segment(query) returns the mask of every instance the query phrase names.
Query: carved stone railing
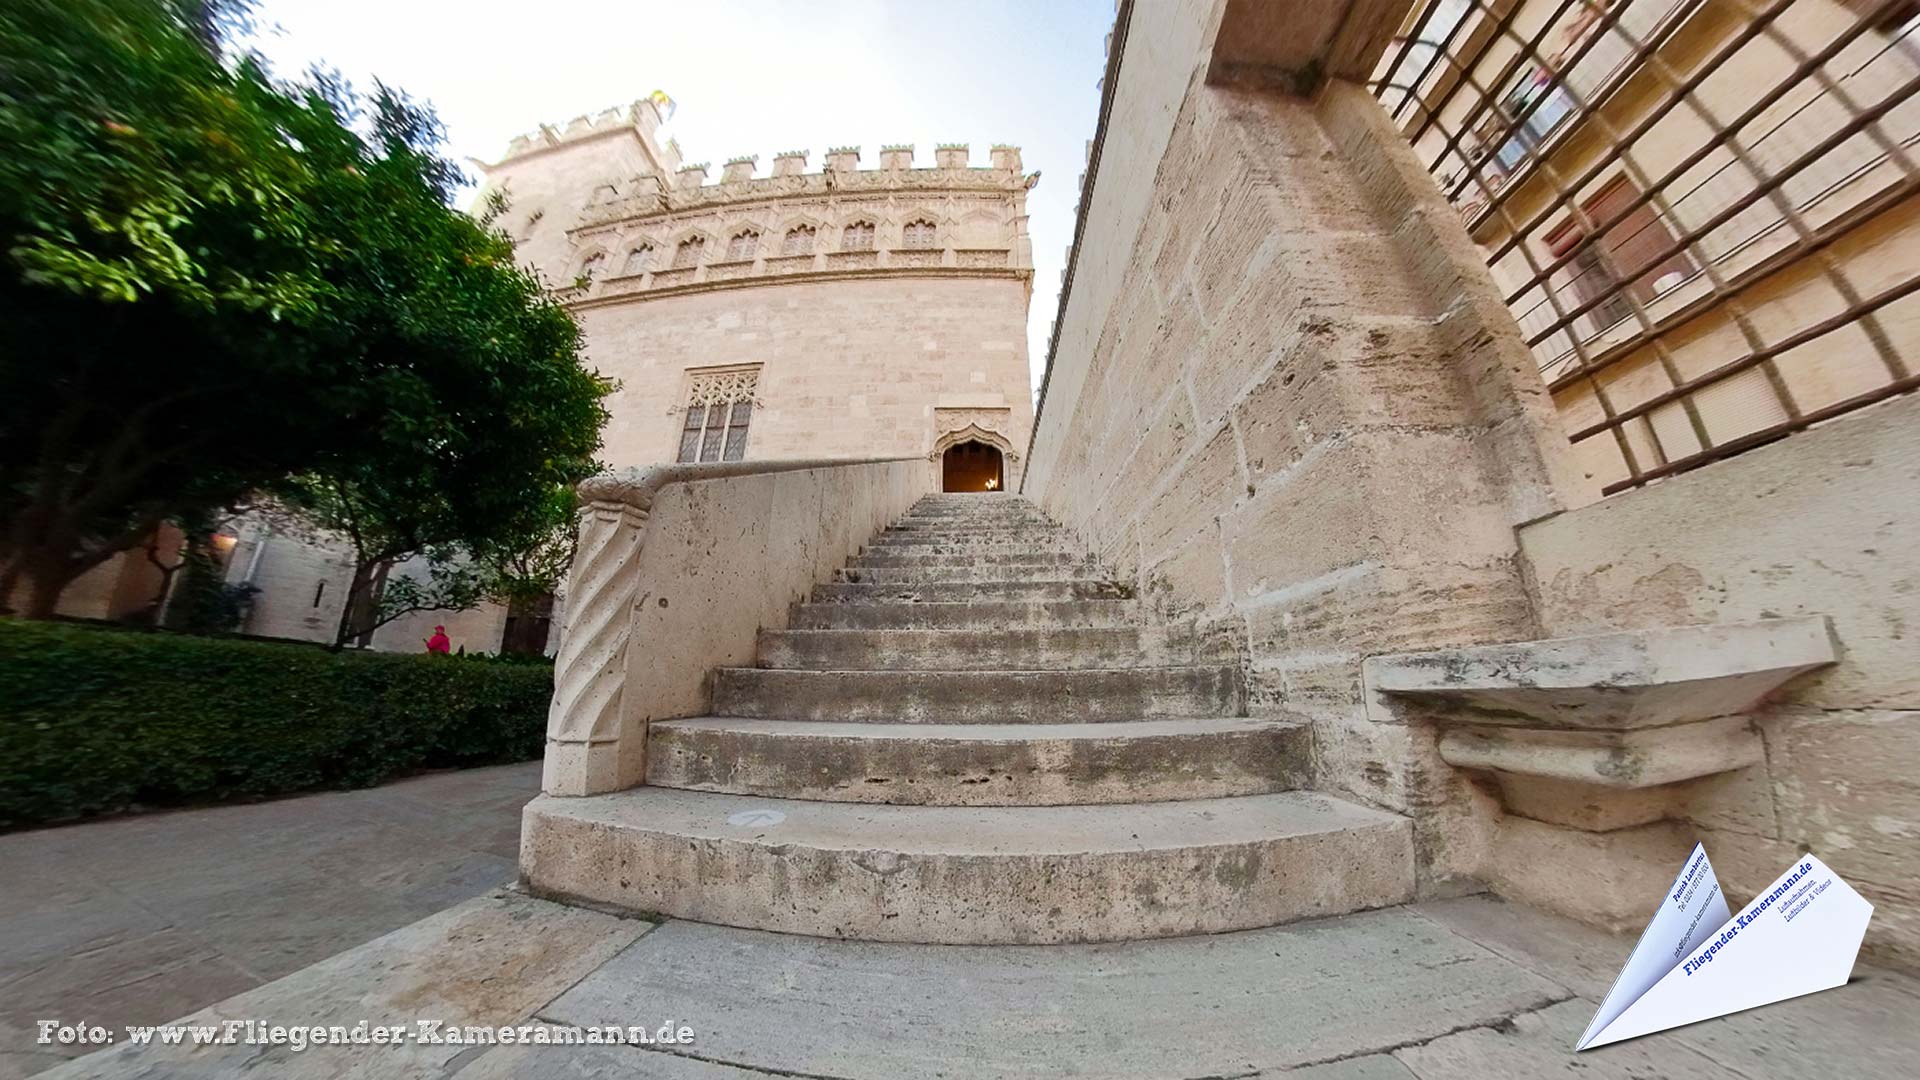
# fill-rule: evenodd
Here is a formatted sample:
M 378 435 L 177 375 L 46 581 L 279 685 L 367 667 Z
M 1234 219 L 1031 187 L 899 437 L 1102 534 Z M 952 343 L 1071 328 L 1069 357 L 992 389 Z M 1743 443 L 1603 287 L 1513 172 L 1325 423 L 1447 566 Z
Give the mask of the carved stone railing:
M 582 483 L 578 543 L 570 574 L 549 719 L 543 786 L 549 795 L 591 795 L 633 786 L 644 781 L 646 728 L 652 720 L 700 714 L 706 709 L 707 673 L 712 667 L 750 662 L 758 629 L 782 626 L 790 605 L 932 487 L 924 460 L 905 459 L 761 461 L 660 466 L 597 476 Z M 727 590 L 725 604 L 698 591 Z M 649 645 L 644 658 L 633 655 L 636 638 Z

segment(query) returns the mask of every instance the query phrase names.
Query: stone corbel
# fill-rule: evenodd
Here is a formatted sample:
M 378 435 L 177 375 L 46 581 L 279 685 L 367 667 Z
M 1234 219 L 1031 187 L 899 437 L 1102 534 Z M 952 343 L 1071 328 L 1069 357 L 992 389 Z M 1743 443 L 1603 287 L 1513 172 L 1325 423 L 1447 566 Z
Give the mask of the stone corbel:
M 1803 674 L 1834 662 L 1838 656 L 1827 619 L 1817 616 L 1731 624 L 1688 626 L 1374 657 L 1364 664 L 1368 688 L 1392 700 L 1396 709 L 1439 727 L 1438 753 L 1446 763 L 1493 777 L 1510 812 L 1586 830 L 1609 830 L 1658 820 L 1673 813 L 1691 781 L 1760 763 L 1764 749 L 1748 715 L 1768 694 Z

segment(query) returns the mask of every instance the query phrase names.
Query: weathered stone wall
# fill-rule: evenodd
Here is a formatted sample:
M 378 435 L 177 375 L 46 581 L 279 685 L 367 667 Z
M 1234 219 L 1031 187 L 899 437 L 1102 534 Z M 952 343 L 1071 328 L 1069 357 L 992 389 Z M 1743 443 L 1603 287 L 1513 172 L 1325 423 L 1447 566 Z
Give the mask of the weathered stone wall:
M 697 292 L 580 310 L 591 365 L 620 382 L 620 390 L 607 402 L 612 417 L 604 432 L 603 460 L 618 468 L 674 460 L 679 442 L 691 369 L 730 364 L 761 364 L 746 452 L 748 460 L 927 455 L 938 437 L 966 414 L 1007 438 L 1015 454 L 1023 456 L 1031 419 L 1026 338 L 1027 283 L 1021 279 L 885 277 Z M 1019 476 L 1017 459 L 1008 468 L 1010 482 Z
M 1914 562 L 1898 538 L 1911 533 L 1919 448 L 1911 403 L 1885 407 L 1650 489 L 1602 502 L 1574 462 L 1533 362 L 1460 220 L 1367 94 L 1336 83 L 1309 100 L 1207 83 L 1217 5 L 1137 5 L 1034 437 L 1025 491 L 1128 574 L 1158 607 L 1190 613 L 1233 637 L 1244 651 L 1254 713 L 1298 713 L 1313 720 L 1318 784 L 1413 817 L 1422 891 L 1431 894 L 1490 884 L 1519 898 L 1618 927 L 1652 906 L 1693 838 L 1705 838 L 1736 897 L 1763 884 L 1809 846 L 1882 905 L 1869 942 L 1887 960 L 1915 962 L 1913 673 L 1899 658 Z M 1429 720 L 1363 685 L 1364 657 L 1454 645 L 1799 614 L 1830 614 L 1847 658 L 1762 717 L 1767 764 L 1699 782 L 1665 820 L 1634 828 L 1578 830 L 1550 825 L 1499 799 L 1493 786 L 1440 760 Z
M 514 140 L 502 161 L 485 167 L 486 179 L 473 208 L 479 213 L 494 193 L 504 194 L 509 208 L 496 222 L 514 239 L 521 261 L 542 273 L 556 288 L 570 283 L 577 259 L 572 232 L 583 207 L 643 188 L 657 189 L 679 166 L 678 150 L 670 142 L 662 146 L 656 136 L 661 124 L 660 111 L 648 100 L 592 117 L 582 116 L 563 126 L 546 126 Z
M 1413 182 L 1431 185 L 1364 95 L 1339 84 L 1316 101 L 1205 84 L 1198 63 L 1188 76 L 1158 162 L 1102 169 L 1096 184 L 1151 183 L 1145 215 L 1118 274 L 1084 271 L 1113 262 L 1112 239 L 1091 229 L 1069 305 L 1026 489 L 1164 608 L 1191 612 L 1239 641 L 1246 654 L 1253 712 L 1302 714 L 1314 720 L 1321 785 L 1416 817 L 1422 836 L 1422 886 L 1440 891 L 1471 878 L 1489 811 L 1473 788 L 1436 759 L 1428 732 L 1367 711 L 1359 665 L 1368 653 L 1531 636 L 1535 629 L 1518 569 L 1512 526 L 1558 508 L 1550 477 L 1573 481 L 1552 438 L 1550 406 L 1458 220 Z M 1115 116 L 1128 104 L 1125 66 Z
M 1814 851 L 1877 906 L 1868 947 L 1906 967 L 1920 962 L 1920 732 L 1920 673 L 1910 628 L 1920 624 L 1920 567 L 1912 557 L 1920 513 L 1920 399 L 1896 400 L 1737 458 L 1528 526 L 1520 532 L 1540 619 L 1551 636 L 1689 623 L 1729 622 L 1808 614 L 1828 615 L 1841 646 L 1840 664 L 1799 680 L 1757 722 L 1767 748 L 1766 763 L 1720 778 L 1690 801 L 1683 824 L 1624 831 L 1608 844 L 1656 894 L 1695 838 L 1705 842 L 1727 889 L 1740 896 L 1767 884 L 1802 851 Z M 1567 841 L 1540 825 L 1528 847 Z

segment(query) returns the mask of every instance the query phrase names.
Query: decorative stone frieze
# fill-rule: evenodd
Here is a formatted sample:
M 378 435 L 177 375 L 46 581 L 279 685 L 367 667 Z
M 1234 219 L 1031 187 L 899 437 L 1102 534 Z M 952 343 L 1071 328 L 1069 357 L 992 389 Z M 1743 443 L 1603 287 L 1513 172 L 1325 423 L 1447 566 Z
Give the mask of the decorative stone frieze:
M 666 195 L 664 206 L 652 190 L 638 196 L 626 194 L 612 200 L 583 208 L 575 228 L 585 229 L 660 213 L 686 214 L 706 209 L 734 207 L 749 203 L 863 193 L 879 195 L 958 193 L 1004 194 L 1030 189 L 1034 177 L 1020 173 L 1017 164 L 1011 169 L 904 168 L 871 170 L 837 169 L 831 164 L 836 155 L 830 153 L 828 171 L 817 173 L 790 173 L 706 186 L 704 165 L 682 167 L 674 190 Z

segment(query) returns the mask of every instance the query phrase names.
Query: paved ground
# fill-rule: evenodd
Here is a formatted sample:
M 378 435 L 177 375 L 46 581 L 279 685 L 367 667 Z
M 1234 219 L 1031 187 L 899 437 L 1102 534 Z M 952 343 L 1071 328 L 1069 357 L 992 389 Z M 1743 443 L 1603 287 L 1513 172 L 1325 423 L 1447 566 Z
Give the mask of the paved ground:
M 502 1080 L 621 1077 L 697 1080 L 1109 1077 L 1166 1080 L 1294 1076 L 1300 1080 L 1485 1080 L 1523 1078 L 1764 1080 L 1834 1076 L 1911 1080 L 1920 1070 L 1920 980 L 1862 967 L 1848 987 L 1581 1054 L 1570 1050 L 1632 943 L 1484 896 L 1413 905 L 1259 931 L 1116 946 L 950 947 L 852 943 L 608 915 L 483 888 L 511 877 L 516 810 L 538 780 L 532 766 L 429 778 L 363 792 L 128 820 L 0 838 L 0 865 L 50 868 L 46 874 L 0 876 L 0 1025 L 10 1077 L 55 1063 L 31 1052 L 31 1020 L 44 1016 L 111 1025 L 256 1019 L 275 1024 L 487 1025 L 688 1025 L 695 1035 L 688 1046 L 485 1046 L 410 1041 L 403 1046 L 219 1047 L 117 1045 L 43 1073 L 42 1080 L 229 1077 Z
M 0 836 L 0 1080 L 12 1080 L 55 1065 L 67 1055 L 33 1045 L 34 1020 L 59 1018 L 128 1024 L 161 1023 L 278 978 L 514 880 L 520 807 L 538 791 L 540 764 L 534 763 L 431 775 L 362 791 L 323 794 L 258 804 L 146 815 Z
M 286 1023 L 417 1025 L 421 1018 L 461 1025 L 689 1025 L 693 1043 L 677 1047 L 423 1044 L 345 1047 L 113 1047 L 45 1074 L 44 1080 L 348 1076 L 496 1080 L 626 1077 L 697 1080 L 1109 1077 L 1157 1080 L 1291 1076 L 1306 1080 L 1485 1080 L 1575 1076 L 1588 1080 L 1764 1080 L 1834 1076 L 1911 1080 L 1920 1064 L 1920 983 L 1868 968 L 1843 988 L 1577 1055 L 1570 1049 L 1631 944 L 1483 896 L 1396 908 L 1260 931 L 1121 945 L 1030 947 L 955 947 L 850 943 L 674 922 L 662 926 L 501 893 L 470 901 L 355 950 L 196 1014 L 190 1024 L 251 1018 Z

